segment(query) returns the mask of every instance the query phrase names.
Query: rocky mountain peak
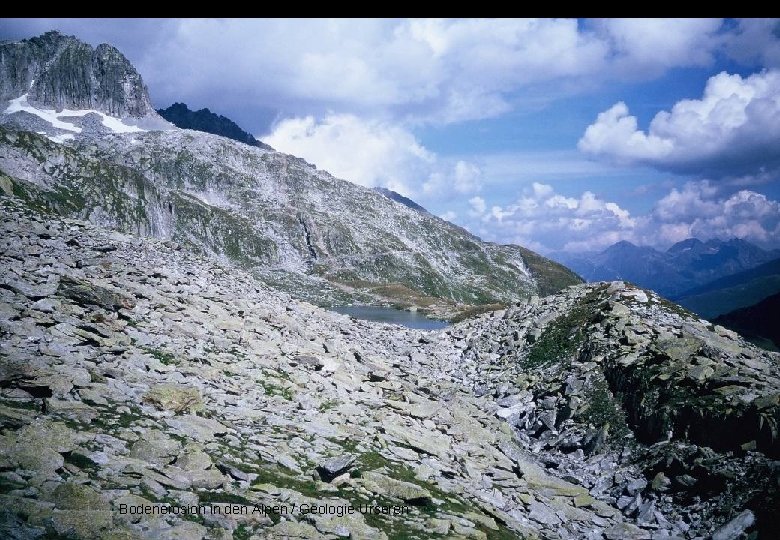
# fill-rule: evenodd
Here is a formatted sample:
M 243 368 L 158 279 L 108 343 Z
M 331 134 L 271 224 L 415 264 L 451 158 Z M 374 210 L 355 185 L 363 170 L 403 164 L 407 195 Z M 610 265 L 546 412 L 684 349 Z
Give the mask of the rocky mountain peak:
M 125 56 L 111 45 L 102 44 L 95 48 L 73 36 L 68 36 L 56 31 L 50 31 L 38 37 L 0 44 L 0 100 L 7 101 L 28 94 L 28 103 L 39 108 L 86 110 L 97 110 L 116 117 L 144 117 L 155 113 L 141 76 Z
M 244 130 L 229 118 L 215 113 L 206 108 L 195 111 L 189 109 L 187 104 L 176 102 L 165 109 L 161 109 L 157 111 L 161 116 L 178 127 L 184 129 L 190 129 L 222 136 L 244 143 L 248 145 L 270 150 L 270 146 L 258 140 L 252 135 Z

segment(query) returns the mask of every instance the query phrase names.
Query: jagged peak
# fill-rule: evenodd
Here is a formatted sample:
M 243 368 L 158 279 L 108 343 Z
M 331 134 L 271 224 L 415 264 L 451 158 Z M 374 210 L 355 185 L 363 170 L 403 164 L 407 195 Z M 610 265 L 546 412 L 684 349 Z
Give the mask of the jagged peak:
M 141 76 L 129 60 L 114 46 L 104 43 L 95 47 L 71 35 L 64 34 L 57 30 L 52 30 L 38 36 L 0 45 L 0 100 L 6 101 L 25 96 L 30 105 L 44 109 L 96 110 L 116 117 L 157 117 Z
M 222 136 L 253 146 L 269 150 L 271 147 L 255 138 L 252 134 L 248 133 L 232 120 L 222 115 L 213 112 L 207 108 L 202 108 L 196 111 L 189 108 L 187 104 L 180 102 L 176 102 L 165 109 L 161 109 L 157 111 L 163 118 L 180 128 L 195 130 Z

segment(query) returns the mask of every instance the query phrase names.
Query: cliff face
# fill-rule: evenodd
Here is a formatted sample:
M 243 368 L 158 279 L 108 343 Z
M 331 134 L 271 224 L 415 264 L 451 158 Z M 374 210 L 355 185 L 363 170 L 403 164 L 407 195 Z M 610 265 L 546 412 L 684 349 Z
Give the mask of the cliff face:
M 30 105 L 48 109 L 98 110 L 117 117 L 144 117 L 155 113 L 146 88 L 140 75 L 126 58 L 114 47 L 104 44 L 94 48 L 72 36 L 67 36 L 53 31 L 34 38 L 0 45 L 0 101 L 6 101 L 27 94 Z

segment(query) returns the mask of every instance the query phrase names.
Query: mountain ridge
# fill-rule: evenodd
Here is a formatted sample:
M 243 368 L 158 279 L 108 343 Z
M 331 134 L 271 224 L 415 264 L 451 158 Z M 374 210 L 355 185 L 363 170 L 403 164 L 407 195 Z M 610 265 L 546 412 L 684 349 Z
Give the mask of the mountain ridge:
M 612 245 L 599 252 L 573 254 L 559 253 L 554 256 L 558 261 L 568 266 L 588 281 L 623 279 L 657 291 L 670 298 L 678 298 L 689 290 L 720 278 L 752 268 L 780 256 L 779 250 L 767 251 L 741 239 L 718 240 L 712 239 L 705 242 L 693 237 L 676 243 L 663 252 L 649 246 L 638 246 L 625 240 Z
M 759 302 L 763 299 L 780 291 L 780 258 L 778 258 L 747 270 L 726 276 L 690 290 L 686 291 L 674 299 L 677 303 L 709 318 L 719 316 L 737 309 L 746 307 Z
M 189 130 L 147 128 L 140 125 L 110 124 L 113 120 L 84 111 L 83 120 L 35 108 L 32 103 L 17 103 L 14 96 L 0 121 L 9 124 L 2 135 L 1 172 L 5 174 L 6 191 L 59 212 L 123 230 L 180 241 L 191 248 L 255 267 L 267 281 L 322 304 L 379 303 L 419 309 L 448 319 L 476 305 L 512 303 L 542 292 L 536 281 L 544 282 L 544 292 L 578 282 L 580 278 L 552 262 L 535 255 L 533 271 L 525 264 L 521 248 L 486 243 L 462 229 L 379 193 L 332 177 L 300 159 L 265 148 L 231 144 L 221 137 Z M 74 38 L 46 33 L 43 42 L 59 43 L 61 49 L 93 50 Z M 43 143 L 40 132 L 57 144 L 67 142 L 76 153 Z M 64 165 L 37 169 L 46 154 Z M 56 73 L 82 70 L 80 57 Z M 36 41 L 27 40 L 9 46 L 31 48 Z M 149 100 L 139 74 L 132 78 L 143 88 L 144 104 Z M 56 51 L 49 51 L 53 59 L 72 57 Z M 45 64 L 38 50 L 33 66 Z M 89 86 L 78 86 L 88 99 Z M 95 170 L 111 171 L 102 177 Z
M 184 103 L 177 102 L 164 109 L 158 109 L 157 113 L 169 122 L 182 129 L 191 129 L 224 136 L 243 143 L 265 149 L 271 149 L 270 146 L 258 140 L 252 135 L 244 130 L 232 120 L 224 116 L 214 113 L 207 108 L 193 111 Z
M 720 324 L 737 332 L 750 340 L 769 340 L 776 350 L 780 350 L 780 327 L 777 323 L 780 318 L 780 291 L 763 299 L 755 304 L 740 308 L 718 316 L 713 322 Z
M 77 153 L 48 144 L 38 134 L 6 131 L 1 139 L 0 167 L 11 186 L 6 191 L 23 195 L 65 215 L 81 216 L 139 234 L 159 235 L 251 265 L 260 265 L 269 280 L 288 280 L 281 285 L 301 291 L 301 278 L 307 288 L 328 295 L 333 301 L 345 295 L 370 301 L 378 299 L 404 306 L 416 305 L 445 315 L 452 312 L 452 302 L 471 304 L 509 302 L 537 293 L 534 274 L 548 282 L 547 270 L 552 270 L 550 286 L 558 287 L 578 281 L 576 277 L 552 262 L 535 265 L 533 275 L 526 267 L 521 248 L 484 243 L 460 228 L 387 199 L 379 193 L 324 175 L 302 160 L 274 153 L 254 154 L 250 146 L 234 146 L 223 138 L 196 132 L 156 132 L 134 135 L 146 143 L 126 145 L 123 136 L 107 137 L 78 146 Z M 71 155 L 59 169 L 59 180 L 35 172 L 31 165 L 42 154 Z M 227 175 L 209 157 L 215 152 L 227 152 L 239 165 Z M 362 205 L 384 218 L 367 229 L 365 220 L 353 211 Z M 414 251 L 424 249 L 439 254 L 439 269 Z M 264 200 L 242 198 L 247 189 L 255 190 L 263 184 Z M 372 231 L 378 240 L 358 239 L 349 231 Z M 459 278 L 445 277 L 452 264 L 464 268 Z M 476 282 L 467 277 L 475 272 L 484 272 L 490 267 L 492 272 Z M 211 221 L 223 224 L 206 234 L 202 226 Z M 354 257 L 364 250 L 371 264 L 367 266 Z M 97 180 L 93 168 L 114 172 Z M 316 190 L 325 188 L 333 194 L 326 202 Z M 388 240 L 396 247 L 385 252 L 376 249 Z M 429 247 L 452 242 L 452 251 Z M 337 223 L 346 219 L 354 222 L 350 230 Z M 429 226 L 445 235 L 439 236 L 426 232 Z M 250 216 L 259 212 L 265 217 L 261 222 Z M 333 206 L 338 200 L 342 211 L 334 214 Z M 400 223 L 387 229 L 386 220 Z M 456 253 L 458 258 L 450 260 L 446 253 Z M 160 172 L 164 171 L 165 182 L 159 183 Z M 114 204 L 105 204 L 108 193 Z M 149 162 L 150 154 L 161 161 Z M 282 177 L 273 171 L 287 171 Z M 150 197 L 147 204 L 139 196 Z M 348 192 L 350 199 L 341 201 Z

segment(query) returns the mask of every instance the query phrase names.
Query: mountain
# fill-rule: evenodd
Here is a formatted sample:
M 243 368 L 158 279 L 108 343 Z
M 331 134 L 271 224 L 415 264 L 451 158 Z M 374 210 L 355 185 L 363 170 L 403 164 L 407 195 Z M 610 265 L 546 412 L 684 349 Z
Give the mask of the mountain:
M 716 538 L 771 538 L 776 531 L 780 448 L 780 355 L 753 346 L 728 329 L 707 322 L 656 294 L 622 282 L 584 284 L 565 268 L 523 248 L 485 243 L 458 227 L 379 193 L 335 178 L 300 159 L 212 134 L 176 128 L 160 119 L 159 130 L 103 109 L 48 110 L 9 96 L 0 131 L 0 419 L 0 538 L 485 538 Z M 305 299 L 324 304 L 357 300 L 415 305 L 443 314 L 498 301 L 506 306 L 432 332 L 357 320 L 320 308 Z M 61 73 L 79 69 L 66 63 Z M 62 57 L 55 47 L 49 61 Z
M 56 140 L 64 141 L 83 131 L 98 133 L 105 132 L 130 132 L 145 129 L 164 129 L 171 126 L 154 112 L 146 87 L 141 77 L 129 61 L 115 48 L 105 43 L 95 48 L 72 37 L 52 31 L 38 37 L 16 42 L 0 43 L 0 103 L 8 102 L 0 122 L 36 131 L 44 131 Z
M 655 290 L 670 298 L 677 298 L 686 291 L 714 280 L 752 268 L 778 257 L 780 253 L 776 251 L 766 251 L 744 240 L 734 239 L 725 241 L 715 239 L 704 242 L 692 238 L 676 243 L 664 252 L 646 246 L 640 247 L 626 241 L 618 242 L 601 252 L 576 254 L 559 253 L 555 258 L 589 281 L 612 280 L 621 279 Z
M 617 282 L 573 286 L 555 295 L 477 317 L 434 333 L 355 320 L 293 299 L 230 262 L 197 255 L 169 242 L 123 234 L 88 223 L 34 210 L 17 198 L 0 198 L 0 330 L 3 336 L 0 389 L 1 532 L 7 538 L 449 538 L 771 538 L 775 531 L 778 494 L 780 355 L 753 347 L 728 330 L 705 323 L 652 293 Z
M 748 270 L 727 276 L 713 281 L 685 292 L 675 299 L 679 304 L 707 318 L 712 318 L 725 313 L 754 304 L 780 291 L 780 258 Z
M 760 344 L 765 344 L 768 339 L 776 350 L 780 349 L 780 311 L 780 291 L 753 305 L 735 310 L 717 317 L 713 322 L 727 327 Z
M 457 226 L 371 190 L 335 178 L 300 159 L 203 132 L 179 129 L 151 130 L 138 126 L 100 132 L 70 124 L 72 116 L 56 116 L 31 107 L 26 114 L 39 120 L 33 132 L 17 124 L 0 129 L 0 181 L 4 193 L 24 199 L 29 205 L 125 231 L 175 241 L 195 250 L 231 260 L 253 270 L 268 283 L 319 304 L 384 303 L 420 309 L 444 317 L 452 317 L 472 306 L 520 301 L 579 282 L 579 278 L 561 266 L 519 247 L 486 243 Z M 74 38 L 45 35 L 61 44 L 36 62 L 47 65 L 64 55 L 59 51 L 75 46 Z M 72 127 L 64 140 L 61 135 L 62 125 Z M 62 70 L 79 71 L 84 66 L 78 63 Z M 5 118 L 23 114 L 6 108 Z
M 186 104 L 176 102 L 165 109 L 157 110 L 158 114 L 179 128 L 201 131 L 225 137 L 253 146 L 270 150 L 270 147 L 239 127 L 235 122 L 221 115 L 216 114 L 205 108 L 195 111 L 190 110 Z
M 374 190 L 388 198 L 395 201 L 400 203 L 408 207 L 418 211 L 427 213 L 426 209 L 411 199 L 389 189 L 381 187 L 375 187 Z

